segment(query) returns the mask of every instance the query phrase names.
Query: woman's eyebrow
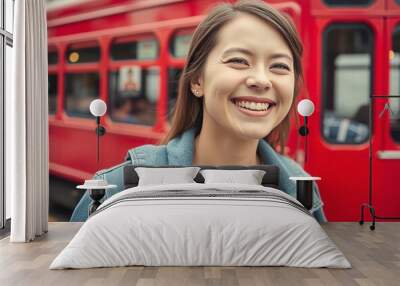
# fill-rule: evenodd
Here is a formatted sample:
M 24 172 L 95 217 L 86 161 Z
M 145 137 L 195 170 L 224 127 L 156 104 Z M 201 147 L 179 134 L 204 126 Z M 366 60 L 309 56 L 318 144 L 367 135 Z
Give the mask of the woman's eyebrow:
M 236 52 L 240 52 L 251 56 L 252 55 L 254 54 L 249 50 L 245 49 L 246 48 L 234 47 L 236 48 L 231 48 L 226 50 L 223 52 L 223 56 L 224 56 L 231 53 Z
M 293 61 L 292 57 L 285 53 L 276 53 L 270 56 L 271 59 L 279 58 L 283 57 L 289 59 L 287 60 Z
M 223 56 L 235 52 L 240 52 L 251 56 L 253 53 L 249 50 L 244 48 L 236 47 L 235 48 L 231 48 L 226 50 L 223 52 Z M 269 57 L 270 59 L 281 58 L 281 57 L 286 58 L 291 61 L 293 61 L 292 57 L 289 55 L 285 53 L 274 53 Z

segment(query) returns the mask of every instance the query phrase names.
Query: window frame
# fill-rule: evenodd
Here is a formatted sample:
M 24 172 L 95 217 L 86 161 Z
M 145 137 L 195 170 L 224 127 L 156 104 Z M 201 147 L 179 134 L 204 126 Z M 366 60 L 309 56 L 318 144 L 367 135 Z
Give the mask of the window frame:
M 63 61 L 65 62 L 65 66 L 68 67 L 74 66 L 95 65 L 99 65 L 101 62 L 103 50 L 102 51 L 101 43 L 98 39 L 94 38 L 96 39 L 88 39 L 84 41 L 81 41 L 71 42 L 66 45 L 63 57 Z M 98 48 L 99 52 L 99 56 L 97 60 L 95 61 L 91 61 L 79 62 L 73 63 L 69 61 L 68 53 L 69 54 L 71 47 L 76 46 L 80 46 L 78 45 L 82 45 L 84 46 L 79 48 Z M 90 45 L 91 43 L 95 43 L 95 45 Z M 60 60 L 60 54 L 59 56 L 59 62 Z
M 53 44 L 48 44 L 48 53 L 47 55 L 48 59 L 48 63 L 49 67 L 53 67 L 58 65 L 60 62 L 60 54 L 57 46 Z M 56 55 L 56 62 L 54 63 L 50 63 L 49 56 L 50 53 L 55 53 Z
M 173 110 L 169 108 L 170 94 L 170 87 L 172 84 L 170 81 L 170 70 L 181 70 L 178 80 L 180 76 L 187 60 L 187 55 L 183 57 L 176 57 L 173 50 L 173 47 L 176 36 L 181 35 L 186 35 L 190 34 L 192 38 L 196 28 L 196 25 L 188 25 L 182 27 L 176 28 L 172 30 L 170 35 L 168 38 L 167 44 L 168 56 L 169 60 L 166 67 L 166 77 L 167 75 L 166 84 L 167 88 L 166 97 L 166 108 L 164 116 L 164 119 L 168 126 L 170 125 L 173 115 Z M 179 91 L 179 87 L 177 85 L 177 95 Z M 177 84 L 179 86 L 179 79 Z
M 107 64 L 106 78 L 107 94 L 107 105 L 110 107 L 107 113 L 110 125 L 119 126 L 138 126 L 148 128 L 153 128 L 158 125 L 158 106 L 160 101 L 161 93 L 161 83 L 162 85 L 161 74 L 162 67 L 161 60 L 162 44 L 160 39 L 154 31 L 144 31 L 142 32 L 117 35 L 111 38 L 106 48 L 108 52 L 107 56 L 109 60 Z M 159 85 L 159 90 L 158 99 L 156 103 L 156 111 L 155 115 L 154 124 L 150 125 L 142 124 L 139 123 L 137 124 L 114 120 L 112 114 L 113 105 L 112 107 L 110 88 L 110 77 L 113 72 L 117 72 L 121 67 L 130 65 L 139 66 L 143 70 L 153 67 L 158 67 L 160 72 Z M 134 41 L 139 41 L 143 39 L 153 39 L 156 41 L 158 50 L 157 51 L 157 57 L 152 59 L 125 59 L 119 60 L 113 59 L 111 54 L 112 46 L 116 40 L 130 38 Z
M 6 30 L 7 29 L 6 25 L 7 21 L 5 13 L 6 4 L 5 1 L 7 0 L 0 0 L 0 12 L 1 16 L 0 21 L 0 118 L 2 119 L 0 125 L 0 236 L 8 234 L 10 230 L 10 219 L 7 219 L 6 206 L 5 172 L 5 129 L 6 125 L 5 120 L 5 91 L 6 91 L 5 87 L 6 81 L 5 82 L 6 66 L 6 47 L 9 46 L 12 50 L 13 46 L 13 34 Z M 15 15 L 15 0 L 8 0 L 12 2 L 12 10 Z M 15 29 L 12 27 L 12 31 Z M 14 15 L 11 16 L 14 18 Z
M 142 70 L 142 72 L 151 68 L 156 67 L 159 69 L 159 88 L 161 83 L 161 68 L 157 60 L 153 60 L 153 63 L 147 60 L 130 60 L 128 61 L 125 60 L 121 61 L 117 61 L 113 64 L 108 66 L 107 73 L 107 94 L 108 92 L 107 105 L 110 107 L 107 113 L 111 123 L 116 125 L 121 124 L 132 126 L 136 126 L 149 127 L 154 128 L 157 124 L 157 106 L 160 99 L 161 94 L 161 90 L 159 89 L 158 99 L 157 99 L 155 108 L 156 108 L 154 123 L 150 125 L 149 124 L 135 123 L 131 123 L 123 121 L 116 120 L 113 114 L 114 105 L 113 105 L 110 87 L 110 78 L 112 73 L 118 72 L 120 67 L 132 65 L 139 66 Z M 119 62 L 123 62 L 125 64 L 119 64 Z M 140 63 L 144 61 L 146 63 Z
M 161 49 L 161 44 L 159 39 L 155 33 L 151 32 L 147 33 L 133 34 L 121 35 L 120 35 L 112 37 L 109 43 L 108 49 L 108 53 L 107 57 L 111 63 L 130 62 L 134 61 L 137 62 L 146 62 L 155 61 L 153 62 L 159 61 L 160 57 Z M 119 40 L 126 40 L 126 42 L 130 43 L 134 42 L 138 43 L 142 40 L 154 40 L 156 44 L 157 48 L 156 58 L 147 58 L 143 59 L 139 58 L 119 59 L 115 59 L 113 56 L 113 45 Z M 130 39 L 129 41 L 127 40 Z
M 168 41 L 168 53 L 171 58 L 178 60 L 186 60 L 187 56 L 179 57 L 175 56 L 173 49 L 175 42 L 176 36 L 182 35 L 186 35 L 191 34 L 192 38 L 196 27 L 184 27 L 186 28 L 181 28 L 177 29 L 172 32 L 170 37 Z M 190 48 L 190 44 L 189 47 L 187 48 Z
M 48 74 L 48 84 L 50 84 L 50 76 L 55 76 L 56 78 L 56 96 L 55 94 L 56 101 L 55 112 L 53 113 L 50 112 L 50 106 L 48 106 L 48 115 L 54 117 L 57 113 L 58 110 L 57 105 L 58 94 L 59 86 L 58 81 L 59 76 L 57 71 L 50 71 L 49 69 Z M 50 101 L 50 94 L 48 94 L 48 101 Z
M 328 80 L 327 62 L 327 55 L 326 57 L 328 47 L 327 42 L 328 33 L 335 29 L 346 28 L 350 29 L 352 28 L 359 27 L 365 29 L 371 37 L 371 42 L 370 47 L 368 47 L 371 51 L 371 56 L 370 83 L 369 87 L 370 91 L 367 98 L 369 103 L 369 97 L 373 95 L 374 83 L 373 81 L 375 69 L 374 62 L 375 62 L 374 35 L 373 29 L 366 23 L 360 22 L 341 22 L 335 21 L 329 23 L 322 32 L 322 52 L 321 54 L 322 58 L 321 95 L 320 130 L 320 135 L 324 141 L 331 145 L 348 145 L 356 147 L 361 145 L 367 143 L 371 134 L 368 134 L 368 137 L 363 141 L 359 143 L 342 143 L 330 140 L 330 139 L 325 137 L 324 132 L 324 118 L 326 106 L 327 101 L 326 88 Z
M 327 2 L 331 0 L 322 0 L 323 4 L 324 4 L 329 7 L 333 8 L 334 7 L 339 7 L 350 8 L 354 7 L 359 8 L 365 8 L 370 6 L 374 4 L 375 0 L 368 0 L 368 2 L 367 3 L 359 4 L 358 5 L 353 3 L 345 3 L 341 4 L 329 3 Z M 394 0 L 396 1 L 400 1 L 400 0 Z M 400 2 L 399 3 L 400 5 Z
M 173 113 L 173 109 L 170 109 L 170 107 L 169 103 L 171 98 L 170 95 L 170 88 L 175 84 L 176 84 L 176 95 L 175 100 L 177 99 L 179 91 L 179 79 L 183 71 L 184 66 L 168 66 L 167 71 L 167 98 L 166 102 L 167 102 L 166 110 L 165 119 L 168 123 L 172 123 Z M 180 70 L 179 75 L 175 83 L 173 82 L 171 81 L 170 72 L 172 71 L 177 72 L 175 71 Z M 175 107 L 176 103 L 176 101 L 174 105 Z
M 89 111 L 89 116 L 84 116 L 82 113 L 78 112 L 74 113 L 67 109 L 67 102 L 68 98 L 67 93 L 67 79 L 68 75 L 74 75 L 83 73 L 86 74 L 93 74 L 97 75 L 98 79 L 98 84 L 99 96 L 94 99 L 98 99 L 100 98 L 101 88 L 101 72 L 99 72 L 99 70 L 94 68 L 90 68 L 90 69 L 81 70 L 71 69 L 66 69 L 63 74 L 64 88 L 64 90 L 62 91 L 64 95 L 63 100 L 63 111 L 65 115 L 69 118 L 74 119 L 87 120 L 91 120 L 90 112 Z
M 4 183 L 5 176 L 4 171 L 5 173 L 5 160 L 4 156 L 5 152 L 4 131 L 5 124 L 4 123 L 5 115 L 4 117 L 5 109 L 5 88 L 4 81 L 5 71 L 4 73 L 5 67 L 4 61 L 5 55 L 5 37 L 2 35 L 0 35 L 0 64 L 1 62 L 0 71 L 0 118 L 2 119 L 0 123 L 0 229 L 4 228 L 5 222 L 5 181 Z M 3 13 L 3 9 L 1 12 Z
M 73 74 L 86 73 L 97 73 L 99 80 L 99 99 L 101 95 L 101 83 L 102 79 L 101 70 L 102 59 L 104 51 L 99 38 L 94 37 L 83 40 L 74 40 L 67 43 L 61 53 L 58 46 L 57 48 L 59 60 L 57 65 L 51 65 L 56 67 L 58 64 L 62 64 L 62 73 L 61 75 L 63 84 L 63 88 L 61 91 L 59 86 L 58 89 L 62 98 L 62 107 L 56 114 L 61 111 L 63 114 L 64 120 L 92 120 L 89 118 L 84 116 L 80 116 L 67 111 L 66 105 L 67 97 L 66 88 L 67 90 L 67 75 L 71 73 Z M 93 62 L 75 63 L 70 63 L 68 60 L 68 52 L 70 47 L 74 45 L 86 44 L 94 42 L 98 46 L 100 51 L 100 55 L 99 60 Z

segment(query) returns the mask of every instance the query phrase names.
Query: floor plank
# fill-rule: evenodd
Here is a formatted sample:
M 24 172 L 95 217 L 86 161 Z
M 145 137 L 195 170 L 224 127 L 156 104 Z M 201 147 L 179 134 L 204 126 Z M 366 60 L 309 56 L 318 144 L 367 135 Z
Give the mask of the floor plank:
M 307 286 L 328 285 L 384 286 L 399 285 L 397 280 L 400 269 L 400 223 L 394 222 L 387 222 L 377 223 L 375 231 L 370 231 L 368 224 L 361 226 L 357 223 L 329 223 L 322 226 L 329 236 L 343 252 L 352 264 L 353 269 L 317 269 L 282 267 L 145 267 L 141 266 L 76 270 L 60 270 L 52 271 L 48 269 L 49 265 L 67 244 L 82 225 L 81 223 L 57 222 L 50 222 L 49 227 L 49 232 L 43 236 L 30 243 L 9 243 L 9 238 L 0 239 L 0 285 L 4 286 L 31 285 L 68 285 L 106 285 L 169 286 L 192 285 L 206 286 L 211 285 L 245 286 L 282 285 L 303 285 Z

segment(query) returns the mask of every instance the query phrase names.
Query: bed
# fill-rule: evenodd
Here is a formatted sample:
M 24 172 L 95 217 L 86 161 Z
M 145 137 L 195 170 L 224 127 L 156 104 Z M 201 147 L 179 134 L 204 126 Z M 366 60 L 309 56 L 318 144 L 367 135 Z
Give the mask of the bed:
M 138 265 L 151 266 L 273 266 L 351 268 L 350 263 L 332 241 L 311 214 L 297 200 L 278 189 L 279 168 L 275 166 L 265 165 L 244 167 L 238 166 L 197 166 L 201 171 L 194 176 L 192 181 L 175 183 L 173 180 L 165 184 L 140 185 L 146 180 L 138 174 L 141 169 L 152 169 L 147 166 L 126 166 L 124 170 L 124 190 L 107 199 L 89 218 L 70 242 L 50 265 L 50 269 L 112 267 Z M 221 183 L 217 181 L 204 180 L 205 172 L 212 170 L 236 170 L 242 173 L 252 170 L 265 171 L 259 178 L 260 185 L 238 182 L 236 174 L 232 181 Z M 147 177 L 157 182 L 157 177 Z M 177 166 L 167 166 L 171 169 L 181 167 Z M 165 176 L 163 183 L 171 179 Z

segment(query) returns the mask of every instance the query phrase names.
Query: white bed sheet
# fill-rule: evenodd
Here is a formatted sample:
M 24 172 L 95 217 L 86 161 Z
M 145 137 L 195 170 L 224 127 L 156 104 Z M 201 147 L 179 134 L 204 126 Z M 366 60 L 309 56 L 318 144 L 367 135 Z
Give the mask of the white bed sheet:
M 276 266 L 311 267 L 351 268 L 350 263 L 327 235 L 316 220 L 310 215 L 289 204 L 273 199 L 237 197 L 188 197 L 124 199 L 139 192 L 181 190 L 204 192 L 208 190 L 227 191 L 260 190 L 272 195 L 277 195 L 299 205 L 300 203 L 292 197 L 277 189 L 261 186 L 234 184 L 205 184 L 192 183 L 160 186 L 140 186 L 122 191 L 105 201 L 99 208 L 96 214 L 88 219 L 71 241 L 50 265 L 50 269 L 108 267 L 135 265 L 158 266 Z

